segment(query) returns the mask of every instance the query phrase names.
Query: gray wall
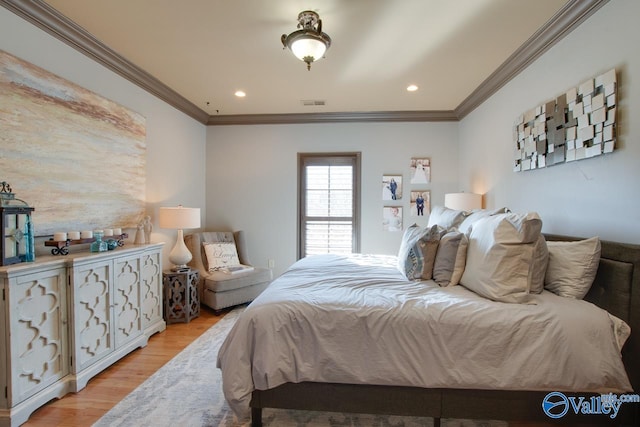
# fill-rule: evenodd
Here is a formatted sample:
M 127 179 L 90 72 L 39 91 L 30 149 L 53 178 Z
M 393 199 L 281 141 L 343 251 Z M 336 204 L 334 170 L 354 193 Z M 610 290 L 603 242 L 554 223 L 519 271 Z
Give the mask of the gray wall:
M 155 225 L 152 237 L 153 241 L 166 241 L 164 252 L 166 266 L 169 252 L 175 241 L 176 231 L 159 229 L 156 218 L 158 206 L 175 206 L 179 204 L 192 207 L 202 207 L 203 223 L 205 216 L 205 153 L 206 127 L 198 122 L 66 45 L 4 8 L 0 7 L 0 49 L 71 81 L 133 110 L 145 116 L 147 133 L 146 180 L 147 213 L 154 219 Z M 17 193 L 20 186 L 19 182 L 10 182 Z M 38 245 L 40 252 L 48 253 L 48 249 Z
M 640 244 L 640 191 L 637 187 L 640 182 L 640 52 L 638 44 L 640 33 L 637 19 L 640 15 L 640 2 L 633 0 L 615 0 L 608 3 L 579 27 L 530 66 L 460 123 L 460 182 L 486 194 L 485 201 L 488 206 L 507 206 L 516 211 L 538 211 L 543 221 L 543 231 L 587 237 L 597 235 L 604 239 Z M 512 126 L 518 115 L 612 68 L 618 70 L 618 150 L 605 156 L 558 165 L 544 169 L 516 173 L 512 171 Z
M 267 266 L 267 259 L 275 260 L 274 274 L 279 274 L 296 259 L 297 183 L 297 152 L 319 152 L 354 151 L 362 153 L 362 229 L 361 251 L 366 253 L 396 254 L 402 233 L 382 231 L 382 206 L 398 205 L 404 207 L 404 224 L 408 225 L 418 218 L 409 216 L 409 189 L 414 188 L 431 189 L 432 203 L 442 204 L 445 192 L 460 191 L 457 182 L 458 172 L 457 123 L 391 123 L 361 124 L 327 124 L 209 127 L 207 133 L 207 228 L 212 229 L 244 229 L 247 233 L 252 259 L 255 265 Z M 432 167 L 432 181 L 429 185 L 418 187 L 409 184 L 409 165 L 411 157 L 431 157 Z M 404 197 L 396 203 L 382 203 L 382 174 L 396 174 L 404 176 Z M 421 222 L 426 224 L 426 217 L 421 217 Z

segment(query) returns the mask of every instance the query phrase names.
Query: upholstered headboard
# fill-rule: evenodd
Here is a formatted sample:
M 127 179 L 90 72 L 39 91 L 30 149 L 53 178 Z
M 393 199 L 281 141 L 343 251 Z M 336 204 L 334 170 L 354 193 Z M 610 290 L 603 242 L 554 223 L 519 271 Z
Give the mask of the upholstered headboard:
M 623 349 L 623 359 L 631 382 L 636 392 L 640 390 L 640 331 L 640 245 L 620 243 L 601 240 L 601 258 L 597 274 L 593 284 L 585 299 L 606 310 L 613 315 L 625 321 L 631 328 L 631 334 Z M 548 234 L 544 237 L 550 241 L 572 241 L 581 239 L 565 236 Z

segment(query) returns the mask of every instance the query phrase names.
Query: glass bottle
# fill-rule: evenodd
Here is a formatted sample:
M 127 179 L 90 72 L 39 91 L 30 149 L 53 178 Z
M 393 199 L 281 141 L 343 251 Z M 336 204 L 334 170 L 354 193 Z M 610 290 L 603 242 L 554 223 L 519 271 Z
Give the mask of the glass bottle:
M 93 252 L 103 252 L 108 250 L 108 248 L 107 243 L 102 240 L 103 236 L 103 232 L 101 231 L 94 231 L 93 235 L 95 239 L 95 241 L 91 244 L 90 251 Z
M 25 257 L 24 261 L 29 262 L 35 262 L 35 255 L 34 232 L 33 227 L 30 215 L 27 215 L 25 224 L 24 228 L 25 248 Z

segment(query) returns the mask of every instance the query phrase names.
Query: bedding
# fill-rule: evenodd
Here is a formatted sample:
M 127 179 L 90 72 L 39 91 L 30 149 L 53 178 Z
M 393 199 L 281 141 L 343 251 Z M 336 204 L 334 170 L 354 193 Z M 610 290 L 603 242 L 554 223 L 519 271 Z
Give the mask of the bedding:
M 440 287 L 433 281 L 408 281 L 397 268 L 397 257 L 377 255 L 319 255 L 300 260 L 269 286 L 243 313 L 221 347 L 218 357 L 218 366 L 222 371 L 224 395 L 238 417 L 247 415 L 252 391 L 270 389 L 286 383 L 308 382 L 410 386 L 429 388 L 506 390 L 543 390 L 622 393 L 632 390 L 620 354 L 619 341 L 627 330 L 605 311 L 586 301 L 561 297 L 547 291 L 530 296 L 532 304 L 513 304 L 491 301 L 461 286 Z

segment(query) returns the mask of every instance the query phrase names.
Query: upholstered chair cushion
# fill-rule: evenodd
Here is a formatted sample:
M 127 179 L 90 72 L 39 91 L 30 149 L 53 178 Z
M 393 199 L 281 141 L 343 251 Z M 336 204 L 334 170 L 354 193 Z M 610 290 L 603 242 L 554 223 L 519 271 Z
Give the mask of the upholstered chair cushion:
M 198 289 L 201 303 L 217 310 L 251 301 L 261 293 L 270 283 L 272 279 L 272 273 L 270 269 L 253 266 L 253 270 L 235 274 L 231 274 L 220 271 L 209 272 L 204 242 L 219 242 L 235 243 L 239 260 L 242 265 L 252 266 L 245 241 L 245 237 L 242 231 L 236 232 L 199 232 L 185 236 L 185 243 L 194 257 L 189 264 L 193 268 L 199 270 L 200 280 Z

